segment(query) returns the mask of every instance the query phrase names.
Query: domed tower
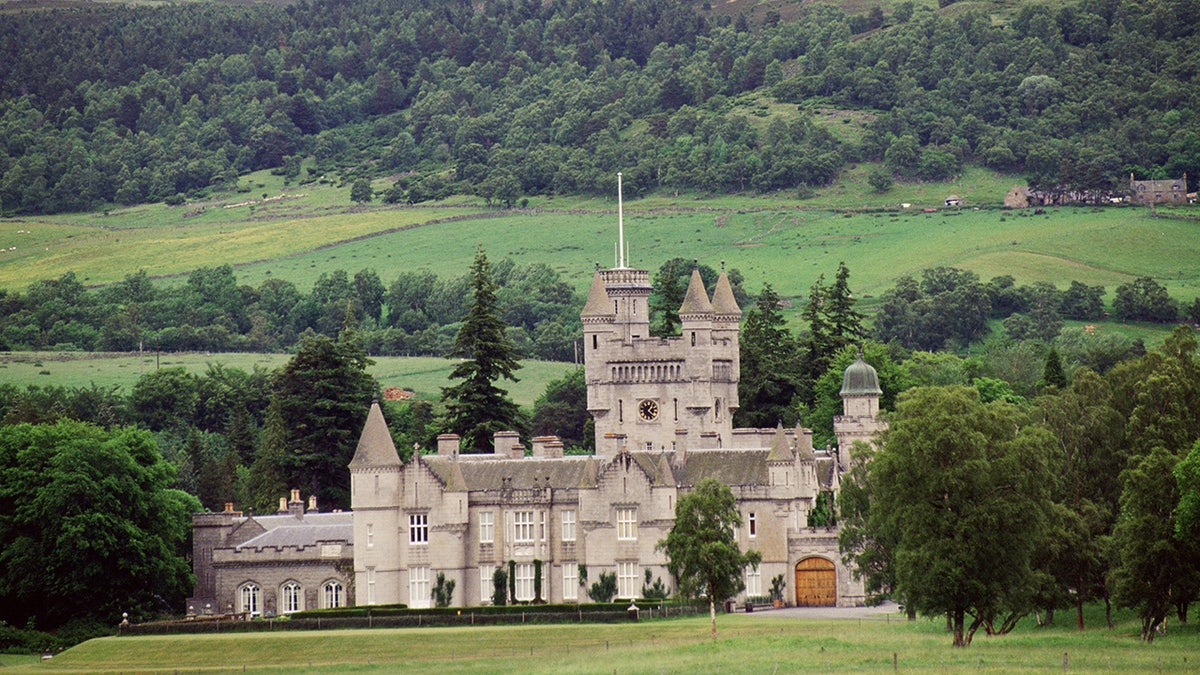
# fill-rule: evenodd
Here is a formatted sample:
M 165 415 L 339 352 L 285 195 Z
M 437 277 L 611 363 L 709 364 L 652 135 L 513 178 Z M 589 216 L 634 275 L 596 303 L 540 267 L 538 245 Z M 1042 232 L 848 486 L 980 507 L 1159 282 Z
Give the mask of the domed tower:
M 843 383 L 840 393 L 843 400 L 843 415 L 834 417 L 833 423 L 838 447 L 839 467 L 844 471 L 850 467 L 850 447 L 856 441 L 863 441 L 874 445 L 874 435 L 886 428 L 886 424 L 878 418 L 880 396 L 882 392 L 876 370 L 864 360 L 860 349 L 858 357 L 843 373 Z

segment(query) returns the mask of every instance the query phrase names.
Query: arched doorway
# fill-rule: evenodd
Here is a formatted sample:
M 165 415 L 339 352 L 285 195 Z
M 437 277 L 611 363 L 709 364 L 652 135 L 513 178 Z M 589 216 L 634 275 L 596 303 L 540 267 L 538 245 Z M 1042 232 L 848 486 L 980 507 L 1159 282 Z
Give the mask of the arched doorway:
M 795 572 L 796 606 L 836 606 L 837 599 L 836 584 L 836 569 L 834 563 L 826 559 L 817 557 L 810 557 L 796 563 Z

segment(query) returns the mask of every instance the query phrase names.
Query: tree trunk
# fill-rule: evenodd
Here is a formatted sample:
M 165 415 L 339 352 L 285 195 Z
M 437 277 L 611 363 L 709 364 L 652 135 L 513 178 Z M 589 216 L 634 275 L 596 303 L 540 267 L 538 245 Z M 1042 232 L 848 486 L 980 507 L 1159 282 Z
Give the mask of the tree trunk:
M 715 640 L 717 635 L 716 628 L 716 623 L 715 619 L 716 615 L 715 610 L 715 602 L 711 590 L 709 594 L 710 606 L 711 638 Z
M 954 636 L 953 645 L 956 647 L 963 647 L 967 646 L 964 636 L 964 611 L 960 609 L 956 609 L 947 616 L 948 623 L 952 623 L 952 628 Z
M 1085 628 L 1084 624 L 1083 613 L 1083 601 L 1081 598 L 1076 600 L 1076 609 L 1077 629 L 1082 632 Z
M 1186 624 L 1190 601 L 1181 601 L 1176 604 L 1177 616 L 1178 619 L 1181 624 Z
M 1110 599 L 1106 592 L 1104 600 L 1105 601 L 1106 621 L 1107 627 L 1109 630 L 1113 629 L 1113 624 Z

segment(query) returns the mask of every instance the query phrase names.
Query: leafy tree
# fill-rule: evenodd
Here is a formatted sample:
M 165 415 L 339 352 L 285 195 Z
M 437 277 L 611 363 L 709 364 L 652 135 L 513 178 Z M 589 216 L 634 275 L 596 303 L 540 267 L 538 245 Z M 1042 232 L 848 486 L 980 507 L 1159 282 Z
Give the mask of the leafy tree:
M 146 620 L 163 611 L 178 611 L 193 582 L 187 561 L 192 513 L 201 509 L 197 499 L 170 487 L 176 472 L 161 456 L 149 432 L 132 428 L 105 430 L 90 424 L 66 420 L 46 425 L 20 424 L 0 427 L 0 618 L 14 625 L 36 624 L 51 629 L 75 619 L 111 623 L 125 611 L 135 620 Z
M 559 437 L 566 446 L 581 447 L 594 451 L 594 436 L 587 433 L 590 416 L 587 412 L 587 395 L 584 370 L 580 368 L 569 373 L 562 378 L 550 382 L 541 396 L 535 401 L 532 423 L 532 430 L 535 435 L 554 435 Z
M 881 167 L 871 172 L 868 176 L 868 183 L 876 193 L 882 194 L 891 190 L 894 184 L 894 179 L 891 171 L 885 168 Z
M 1177 319 L 1177 307 L 1170 298 L 1165 288 L 1150 277 L 1139 277 L 1133 281 L 1117 286 L 1113 303 L 1114 315 L 1121 320 L 1146 321 L 1161 323 L 1170 323 Z
M 193 423 L 199 402 L 198 379 L 181 366 L 152 371 L 140 377 L 131 391 L 130 401 L 135 417 L 140 424 L 154 431 L 188 426 Z
M 523 429 L 524 424 L 520 410 L 495 383 L 502 378 L 517 382 L 513 372 L 520 367 L 515 350 L 498 315 L 496 296 L 497 287 L 491 276 L 490 266 L 483 250 L 479 248 L 471 269 L 472 301 L 448 358 L 462 359 L 451 372 L 450 379 L 462 382 L 443 389 L 442 398 L 447 407 L 446 428 L 462 437 L 466 448 L 472 452 L 489 452 L 493 439 L 493 434 L 498 431 Z
M 1077 626 L 1083 630 L 1083 604 L 1097 598 L 1109 599 L 1106 578 L 1108 572 L 1107 539 L 1115 522 L 1121 488 L 1118 475 L 1109 468 L 1126 464 L 1127 446 L 1124 439 L 1124 421 L 1113 405 L 1113 393 L 1108 383 L 1090 369 L 1082 368 L 1076 372 L 1070 387 L 1037 399 L 1042 422 L 1056 438 L 1057 451 L 1051 459 L 1051 468 L 1061 479 L 1056 485 L 1054 500 L 1066 508 L 1061 538 L 1064 544 L 1056 553 L 1051 562 L 1061 587 L 1072 589 L 1071 600 L 1075 606 Z
M 740 364 L 739 399 L 741 406 L 735 413 L 734 424 L 743 427 L 769 427 L 782 422 L 790 426 L 796 422 L 797 410 L 794 401 L 798 393 L 800 374 L 798 368 L 798 345 L 788 329 L 780 310 L 780 299 L 770 284 L 765 284 L 756 304 L 747 311 L 739 342 Z
M 1044 515 L 1050 507 L 1050 475 L 1044 462 L 1054 441 L 1044 429 L 1022 424 L 1022 416 L 1015 408 L 1001 403 L 981 404 L 975 391 L 964 387 L 922 387 L 901 395 L 880 449 L 869 467 L 870 504 L 865 528 L 868 538 L 880 533 L 881 539 L 893 545 L 895 589 L 908 605 L 929 616 L 947 616 L 954 630 L 954 646 L 968 646 L 977 627 L 1003 618 L 1002 626 L 1008 626 L 1029 609 L 1035 579 L 1030 565 L 1046 530 Z
M 835 443 L 836 439 L 833 432 L 832 418 L 842 413 L 843 402 L 840 393 L 846 368 L 856 361 L 861 349 L 854 345 L 847 345 L 839 350 L 833 357 L 828 368 L 813 385 L 813 403 L 808 412 L 803 415 L 802 422 L 814 432 L 813 442 L 818 446 Z M 875 342 L 865 342 L 861 348 L 862 358 L 875 368 L 883 393 L 880 399 L 880 410 L 887 410 L 893 408 L 897 395 L 910 386 L 909 376 L 905 368 L 895 363 L 885 346 Z
M 1059 310 L 1064 317 L 1079 320 L 1097 320 L 1103 318 L 1104 312 L 1103 297 L 1106 289 L 1102 286 L 1089 286 L 1077 281 L 1072 281 L 1069 288 L 1063 294 Z
M 1141 622 L 1141 639 L 1150 643 L 1175 602 L 1194 597 L 1196 579 L 1200 571 L 1200 546 L 1195 538 L 1177 538 L 1174 511 L 1181 501 L 1180 487 L 1174 474 L 1180 462 L 1179 456 L 1161 447 L 1156 447 L 1139 459 L 1133 460 L 1122 476 L 1124 486 L 1121 494 L 1120 515 L 1113 533 L 1113 546 L 1117 561 L 1112 572 L 1113 596 L 1119 605 L 1137 609 Z
M 357 204 L 365 204 L 371 202 L 374 197 L 374 192 L 372 188 L 370 178 L 363 176 L 356 179 L 352 185 L 350 196 L 352 201 Z
M 278 404 L 281 419 L 287 431 L 287 447 L 282 462 L 282 474 L 290 487 L 299 486 L 331 508 L 349 508 L 349 478 L 346 469 L 353 455 L 366 411 L 377 394 L 376 382 L 365 370 L 372 362 L 361 349 L 354 334 L 346 332 L 336 341 L 323 336 L 311 336 L 303 340 L 297 353 L 276 375 L 271 391 L 272 400 Z
M 696 484 L 691 491 L 680 497 L 676 505 L 674 524 L 667 538 L 658 542 L 658 548 L 668 556 L 668 569 L 675 578 L 680 593 L 688 597 L 706 596 L 709 601 L 712 638 L 716 638 L 715 603 L 738 593 L 744 588 L 743 574 L 747 565 L 757 566 L 761 561 L 761 554 L 756 551 L 740 552 L 735 534 L 742 522 L 736 501 L 729 487 L 712 478 L 705 478 Z

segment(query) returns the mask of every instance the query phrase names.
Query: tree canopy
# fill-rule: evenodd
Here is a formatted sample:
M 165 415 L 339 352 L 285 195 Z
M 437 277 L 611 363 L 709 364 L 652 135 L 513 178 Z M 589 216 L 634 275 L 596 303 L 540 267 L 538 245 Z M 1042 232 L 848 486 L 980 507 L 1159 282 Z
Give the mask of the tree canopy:
M 88 423 L 64 420 L 51 424 L 0 425 L 0 618 L 9 623 L 52 629 L 74 619 L 116 624 L 124 611 L 134 620 L 145 620 L 179 606 L 190 591 L 193 579 L 187 559 L 192 514 L 201 508 L 197 499 L 171 487 L 176 469 L 162 458 L 149 432 L 132 428 L 106 430 Z

